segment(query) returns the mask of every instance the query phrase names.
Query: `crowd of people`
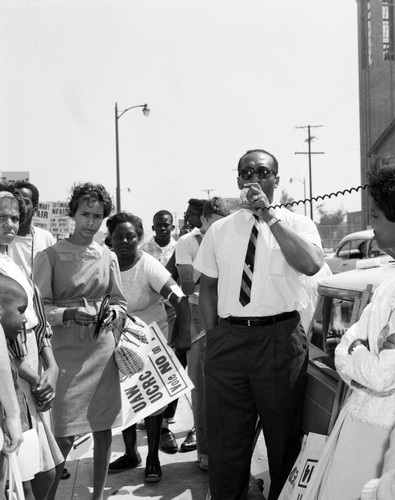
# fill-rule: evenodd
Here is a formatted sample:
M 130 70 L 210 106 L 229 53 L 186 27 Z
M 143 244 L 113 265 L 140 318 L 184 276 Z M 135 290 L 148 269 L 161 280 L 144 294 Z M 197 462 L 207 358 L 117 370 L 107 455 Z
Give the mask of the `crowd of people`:
M 312 312 L 315 295 L 313 289 L 325 266 L 320 237 L 314 222 L 283 207 L 273 208 L 274 192 L 279 182 L 279 163 L 273 154 L 259 148 L 245 152 L 236 166 L 241 208 L 232 214 L 223 198 L 190 199 L 185 215 L 186 229 L 177 241 L 171 236 L 174 229 L 172 214 L 165 209 L 153 214 L 153 238 L 145 244 L 142 218 L 127 212 L 114 213 L 110 194 L 102 185 L 88 182 L 74 184 L 68 203 L 68 214 L 76 224 L 70 237 L 56 241 L 49 232 L 36 227 L 32 223 L 40 199 L 37 187 L 26 181 L 0 184 L 0 418 L 4 442 L 0 456 L 0 472 L 6 455 L 17 451 L 25 499 L 54 500 L 60 480 L 68 475 L 64 465 L 77 436 L 87 432 L 93 435 L 93 500 L 103 500 L 107 474 L 134 469 L 143 463 L 137 444 L 137 426 L 146 429 L 148 449 L 144 472 L 144 480 L 154 484 L 162 479 L 159 452 L 174 453 L 179 449 L 169 425 L 175 418 L 177 399 L 123 430 L 125 453 L 111 462 L 112 429 L 122 425 L 120 375 L 113 355 L 117 337 L 109 334 L 95 335 L 98 315 L 104 297 L 111 296 L 105 331 L 120 331 L 127 315 L 135 316 L 148 324 L 155 321 L 194 384 L 192 392 L 193 426 L 178 451 L 196 451 L 198 467 L 208 472 L 210 500 L 246 500 L 257 419 L 261 422 L 268 456 L 270 479 L 269 500 L 277 500 L 301 448 L 301 422 L 308 361 L 308 347 L 305 329 Z M 304 499 L 343 500 L 394 499 L 395 355 L 395 283 L 389 280 L 379 287 L 360 320 L 345 333 L 336 350 L 336 365 L 340 375 L 353 390 L 336 423 Z M 381 249 L 395 248 L 395 157 L 386 154 L 373 163 L 368 173 L 373 206 L 371 223 Z M 94 238 L 105 219 L 109 235 L 101 245 Z

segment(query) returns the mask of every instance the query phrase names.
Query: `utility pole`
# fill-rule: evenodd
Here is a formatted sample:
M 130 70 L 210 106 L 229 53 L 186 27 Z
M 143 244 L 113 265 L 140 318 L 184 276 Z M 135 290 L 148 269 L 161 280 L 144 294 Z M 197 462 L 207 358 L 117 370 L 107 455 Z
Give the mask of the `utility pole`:
M 316 128 L 323 127 L 323 125 L 309 125 L 305 126 L 298 126 L 295 128 L 306 129 L 308 133 L 308 138 L 304 141 L 308 143 L 308 152 L 295 152 L 295 154 L 307 154 L 309 162 L 309 180 L 310 202 L 310 215 L 312 221 L 313 219 L 313 202 L 312 197 L 313 199 L 312 184 L 312 173 L 311 156 L 314 154 L 326 154 L 323 152 L 311 152 L 311 142 L 316 138 L 313 136 L 311 136 L 311 128 Z
M 173 215 L 173 223 L 175 227 L 175 234 L 177 240 L 178 238 L 177 239 L 178 235 L 178 223 L 177 212 L 174 212 Z
M 211 191 L 215 191 L 216 190 L 211 188 L 209 189 L 204 189 L 201 191 L 206 192 L 207 192 L 208 198 L 209 200 L 210 198 L 210 193 Z

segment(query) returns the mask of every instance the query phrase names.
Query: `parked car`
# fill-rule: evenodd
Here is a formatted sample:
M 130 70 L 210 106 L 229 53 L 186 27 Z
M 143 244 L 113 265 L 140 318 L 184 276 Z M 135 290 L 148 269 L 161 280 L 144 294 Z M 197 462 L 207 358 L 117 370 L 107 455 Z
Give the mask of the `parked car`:
M 360 268 L 350 271 L 340 273 L 319 282 L 318 287 L 318 300 L 312 322 L 308 331 L 309 345 L 309 356 L 308 377 L 305 395 L 303 426 L 304 432 L 314 432 L 327 435 L 331 431 L 345 399 L 348 393 L 348 387 L 337 374 L 334 363 L 334 352 L 336 345 L 340 342 L 341 336 L 358 317 L 366 304 L 370 301 L 371 295 L 380 283 L 388 278 L 395 277 L 395 261 L 379 264 L 373 268 Z
M 333 274 L 351 270 L 356 268 L 356 263 L 362 259 L 375 259 L 377 264 L 376 265 L 382 262 L 387 262 L 392 259 L 384 251 L 379 248 L 372 229 L 352 233 L 342 238 L 335 252 L 325 257 L 325 259 Z M 371 264 L 375 264 L 373 260 Z

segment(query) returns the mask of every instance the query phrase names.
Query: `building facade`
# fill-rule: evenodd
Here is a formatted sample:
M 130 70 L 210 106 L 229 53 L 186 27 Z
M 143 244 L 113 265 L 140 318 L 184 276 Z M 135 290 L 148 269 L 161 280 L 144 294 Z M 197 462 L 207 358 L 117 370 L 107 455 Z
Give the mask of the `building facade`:
M 358 10 L 359 73 L 360 111 L 361 183 L 366 184 L 366 170 L 374 156 L 387 152 L 395 153 L 395 52 L 394 48 L 395 32 L 395 0 L 357 0 Z M 367 228 L 370 218 L 370 202 L 366 190 L 362 190 L 362 221 L 363 227 Z

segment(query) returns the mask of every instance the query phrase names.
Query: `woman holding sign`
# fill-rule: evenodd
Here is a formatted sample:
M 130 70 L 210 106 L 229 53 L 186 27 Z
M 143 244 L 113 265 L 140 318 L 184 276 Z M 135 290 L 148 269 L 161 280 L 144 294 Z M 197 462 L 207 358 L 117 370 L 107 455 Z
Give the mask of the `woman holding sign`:
M 127 300 L 127 308 L 128 314 L 138 317 L 148 324 L 155 321 L 166 338 L 168 333 L 167 316 L 162 299 L 167 299 L 175 307 L 179 322 L 179 334 L 175 341 L 177 350 L 184 351 L 190 349 L 190 311 L 188 301 L 165 267 L 153 257 L 139 249 L 143 236 L 143 227 L 141 218 L 126 212 L 121 212 L 109 218 L 107 222 L 112 249 L 118 257 L 124 294 Z M 159 482 L 162 474 L 158 454 L 161 431 L 163 408 L 161 410 L 145 419 L 147 433 L 148 451 L 145 473 L 145 481 L 150 482 Z M 126 453 L 110 464 L 109 472 L 119 472 L 137 467 L 142 461 L 137 449 L 136 425 L 133 425 L 123 431 Z

